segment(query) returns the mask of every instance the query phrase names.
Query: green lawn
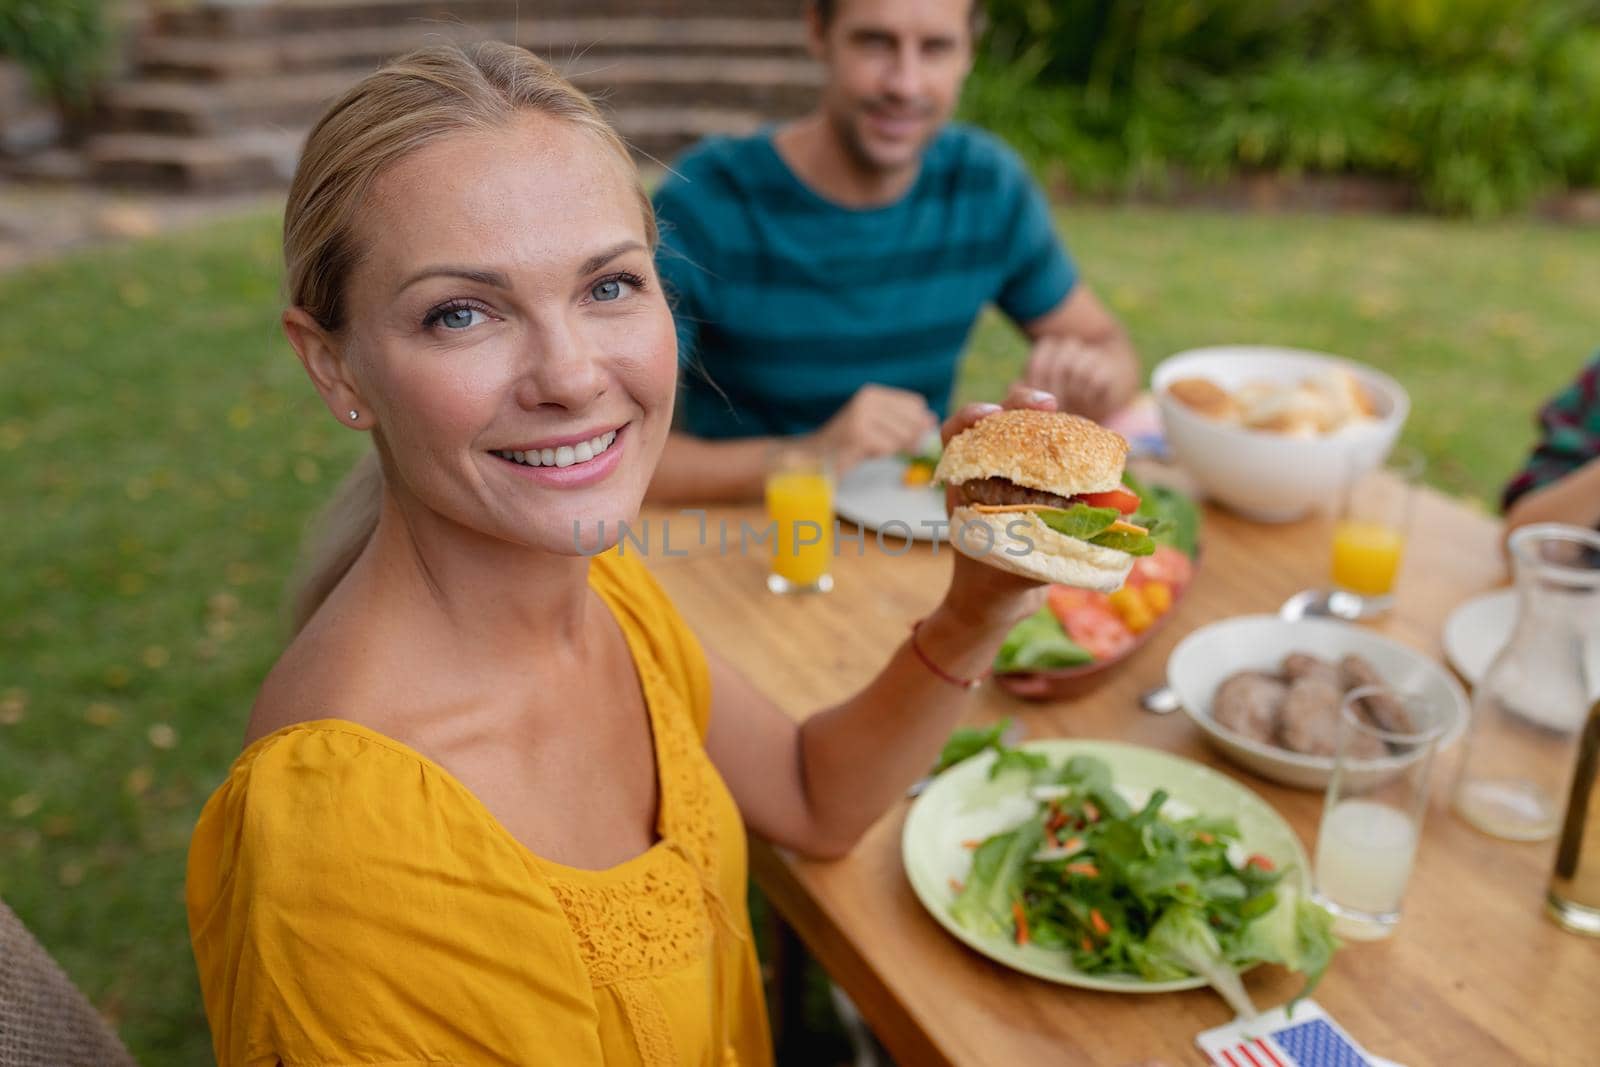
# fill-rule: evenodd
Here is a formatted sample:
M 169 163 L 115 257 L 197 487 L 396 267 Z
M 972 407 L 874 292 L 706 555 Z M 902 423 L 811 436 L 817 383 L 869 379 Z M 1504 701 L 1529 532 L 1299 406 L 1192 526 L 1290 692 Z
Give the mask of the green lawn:
M 281 638 L 279 599 L 303 523 L 362 444 L 323 412 L 276 330 L 279 290 L 275 220 L 263 215 L 122 249 L 98 250 L 0 279 L 0 500 L 6 528 L 0 543 L 0 892 L 108 1014 L 148 1067 L 209 1063 L 209 1045 L 187 945 L 181 898 L 184 851 L 197 811 L 234 756 L 251 697 Z M 1414 220 L 1193 215 L 1146 209 L 1070 208 L 1061 223 L 1090 280 L 1128 323 L 1147 362 L 1186 347 L 1220 341 L 1279 341 L 1338 352 L 1383 366 L 1407 385 L 1417 402 L 1407 437 L 1431 453 L 1435 483 L 1487 501 L 1528 445 L 1533 407 L 1572 374 L 1600 336 L 1582 297 L 1600 291 L 1600 246 L 1594 233 L 1517 222 L 1488 226 Z M 983 323 L 961 388 L 965 397 L 993 395 L 1016 370 L 1023 350 L 1001 324 Z

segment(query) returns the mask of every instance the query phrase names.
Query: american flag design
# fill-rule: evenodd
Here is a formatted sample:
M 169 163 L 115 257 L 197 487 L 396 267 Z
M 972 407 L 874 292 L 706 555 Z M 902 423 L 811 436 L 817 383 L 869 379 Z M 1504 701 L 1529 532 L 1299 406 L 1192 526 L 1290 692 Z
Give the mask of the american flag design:
M 1287 1018 L 1281 1008 L 1248 1022 L 1237 1022 L 1200 1034 L 1196 1042 L 1217 1067 L 1376 1067 L 1383 1062 L 1367 1054 L 1318 1006 L 1308 1001 L 1297 1006 L 1293 1019 Z

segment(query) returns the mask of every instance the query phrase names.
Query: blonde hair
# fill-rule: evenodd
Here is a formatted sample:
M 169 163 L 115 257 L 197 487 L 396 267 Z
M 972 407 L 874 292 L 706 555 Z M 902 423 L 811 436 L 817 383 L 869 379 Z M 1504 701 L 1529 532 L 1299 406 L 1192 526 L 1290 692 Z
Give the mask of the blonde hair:
M 518 46 L 490 42 L 464 48 L 454 45 L 429 46 L 402 56 L 365 78 L 332 104 L 310 132 L 289 190 L 283 232 L 288 299 L 332 334 L 346 326 L 345 291 L 350 274 L 362 253 L 355 234 L 357 219 L 376 179 L 391 166 L 434 141 L 455 133 L 501 129 L 520 113 L 533 112 L 557 118 L 593 135 L 601 149 L 612 152 L 634 177 L 651 251 L 659 239 L 653 210 L 625 144 L 591 99 L 538 57 Z M 376 450 L 360 458 L 314 526 L 290 599 L 290 623 L 295 632 L 303 627 L 361 554 L 377 526 L 384 482 Z

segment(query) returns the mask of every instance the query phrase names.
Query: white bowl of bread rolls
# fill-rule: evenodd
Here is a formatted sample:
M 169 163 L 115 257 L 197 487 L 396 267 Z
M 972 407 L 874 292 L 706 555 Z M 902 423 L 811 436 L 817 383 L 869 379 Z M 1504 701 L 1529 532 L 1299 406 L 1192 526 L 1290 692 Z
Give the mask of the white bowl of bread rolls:
M 1200 348 L 1171 356 L 1156 367 L 1151 377 L 1168 447 L 1205 495 L 1247 518 L 1264 522 L 1292 522 L 1320 507 L 1333 508 L 1345 481 L 1378 466 L 1390 451 L 1409 412 L 1409 397 L 1394 379 L 1360 363 L 1327 354 L 1289 348 L 1241 345 Z

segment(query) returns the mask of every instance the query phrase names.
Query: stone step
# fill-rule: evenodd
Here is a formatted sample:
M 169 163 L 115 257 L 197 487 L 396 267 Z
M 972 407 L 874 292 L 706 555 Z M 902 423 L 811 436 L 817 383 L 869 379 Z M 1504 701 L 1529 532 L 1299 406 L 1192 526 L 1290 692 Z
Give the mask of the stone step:
M 161 134 L 102 134 L 91 138 L 81 156 L 72 152 L 90 177 L 103 184 L 217 192 L 280 188 L 289 182 L 307 131 L 299 128 L 249 130 L 222 136 L 192 136 Z M 708 135 L 750 133 L 770 119 L 761 112 L 739 109 L 632 107 L 611 112 L 611 116 L 643 165 L 668 162 L 686 147 Z
M 113 131 L 184 135 L 221 136 L 233 130 L 264 126 L 307 126 L 320 110 L 358 79 L 359 75 L 344 70 L 291 77 L 263 77 L 210 84 L 176 80 L 138 79 L 111 84 L 100 94 L 97 117 L 101 128 Z
M 320 110 L 360 77 L 358 70 L 334 70 L 289 77 L 265 76 L 208 83 L 163 79 L 137 79 L 111 85 L 101 94 L 100 111 L 101 128 L 129 132 L 218 135 L 242 128 L 273 125 L 303 127 L 313 121 Z M 811 105 L 822 75 L 811 61 L 771 57 L 725 59 L 701 56 L 631 56 L 579 58 L 571 63 L 568 73 L 581 88 L 600 95 L 614 109 L 643 106 L 722 107 L 761 111 L 778 118 L 798 113 Z
M 148 76 L 217 80 L 338 67 L 370 67 L 424 44 L 444 39 L 461 43 L 492 39 L 513 41 L 556 61 L 575 55 L 596 56 L 621 52 L 802 57 L 805 53 L 805 29 L 799 20 L 716 18 L 660 18 L 632 17 L 609 19 L 525 19 L 515 22 L 413 24 L 214 39 L 188 36 L 151 35 L 138 44 L 136 63 Z
M 72 185 L 82 184 L 90 178 L 89 168 L 82 153 L 68 148 L 54 147 L 0 160 L 0 167 L 8 178 L 31 184 Z
M 241 3 L 224 0 L 204 0 L 200 2 L 160 8 L 153 15 L 153 26 L 159 33 L 211 37 L 284 31 L 317 30 L 366 26 L 391 27 L 407 20 L 473 21 L 566 17 L 580 18 L 613 13 L 619 16 L 640 14 L 640 4 L 603 0 L 349 0 L 276 0 L 272 3 Z M 649 0 L 648 13 L 661 18 L 687 18 L 713 16 L 796 20 L 800 12 L 797 0 Z
M 287 185 L 304 138 L 303 132 L 283 130 L 253 130 L 222 137 L 195 137 L 154 134 L 102 134 L 91 137 L 84 150 L 93 179 L 102 184 L 218 192 L 279 187 Z
M 757 111 L 719 108 L 664 108 L 634 107 L 615 110 L 611 117 L 643 166 L 668 163 L 686 148 L 705 137 L 716 135 L 742 135 L 754 132 L 772 117 Z
M 797 115 L 813 105 L 823 78 L 822 70 L 809 59 L 630 55 L 615 57 L 585 57 L 566 65 L 565 73 L 578 86 L 617 110 L 639 107 L 725 108 L 761 112 L 774 119 Z

